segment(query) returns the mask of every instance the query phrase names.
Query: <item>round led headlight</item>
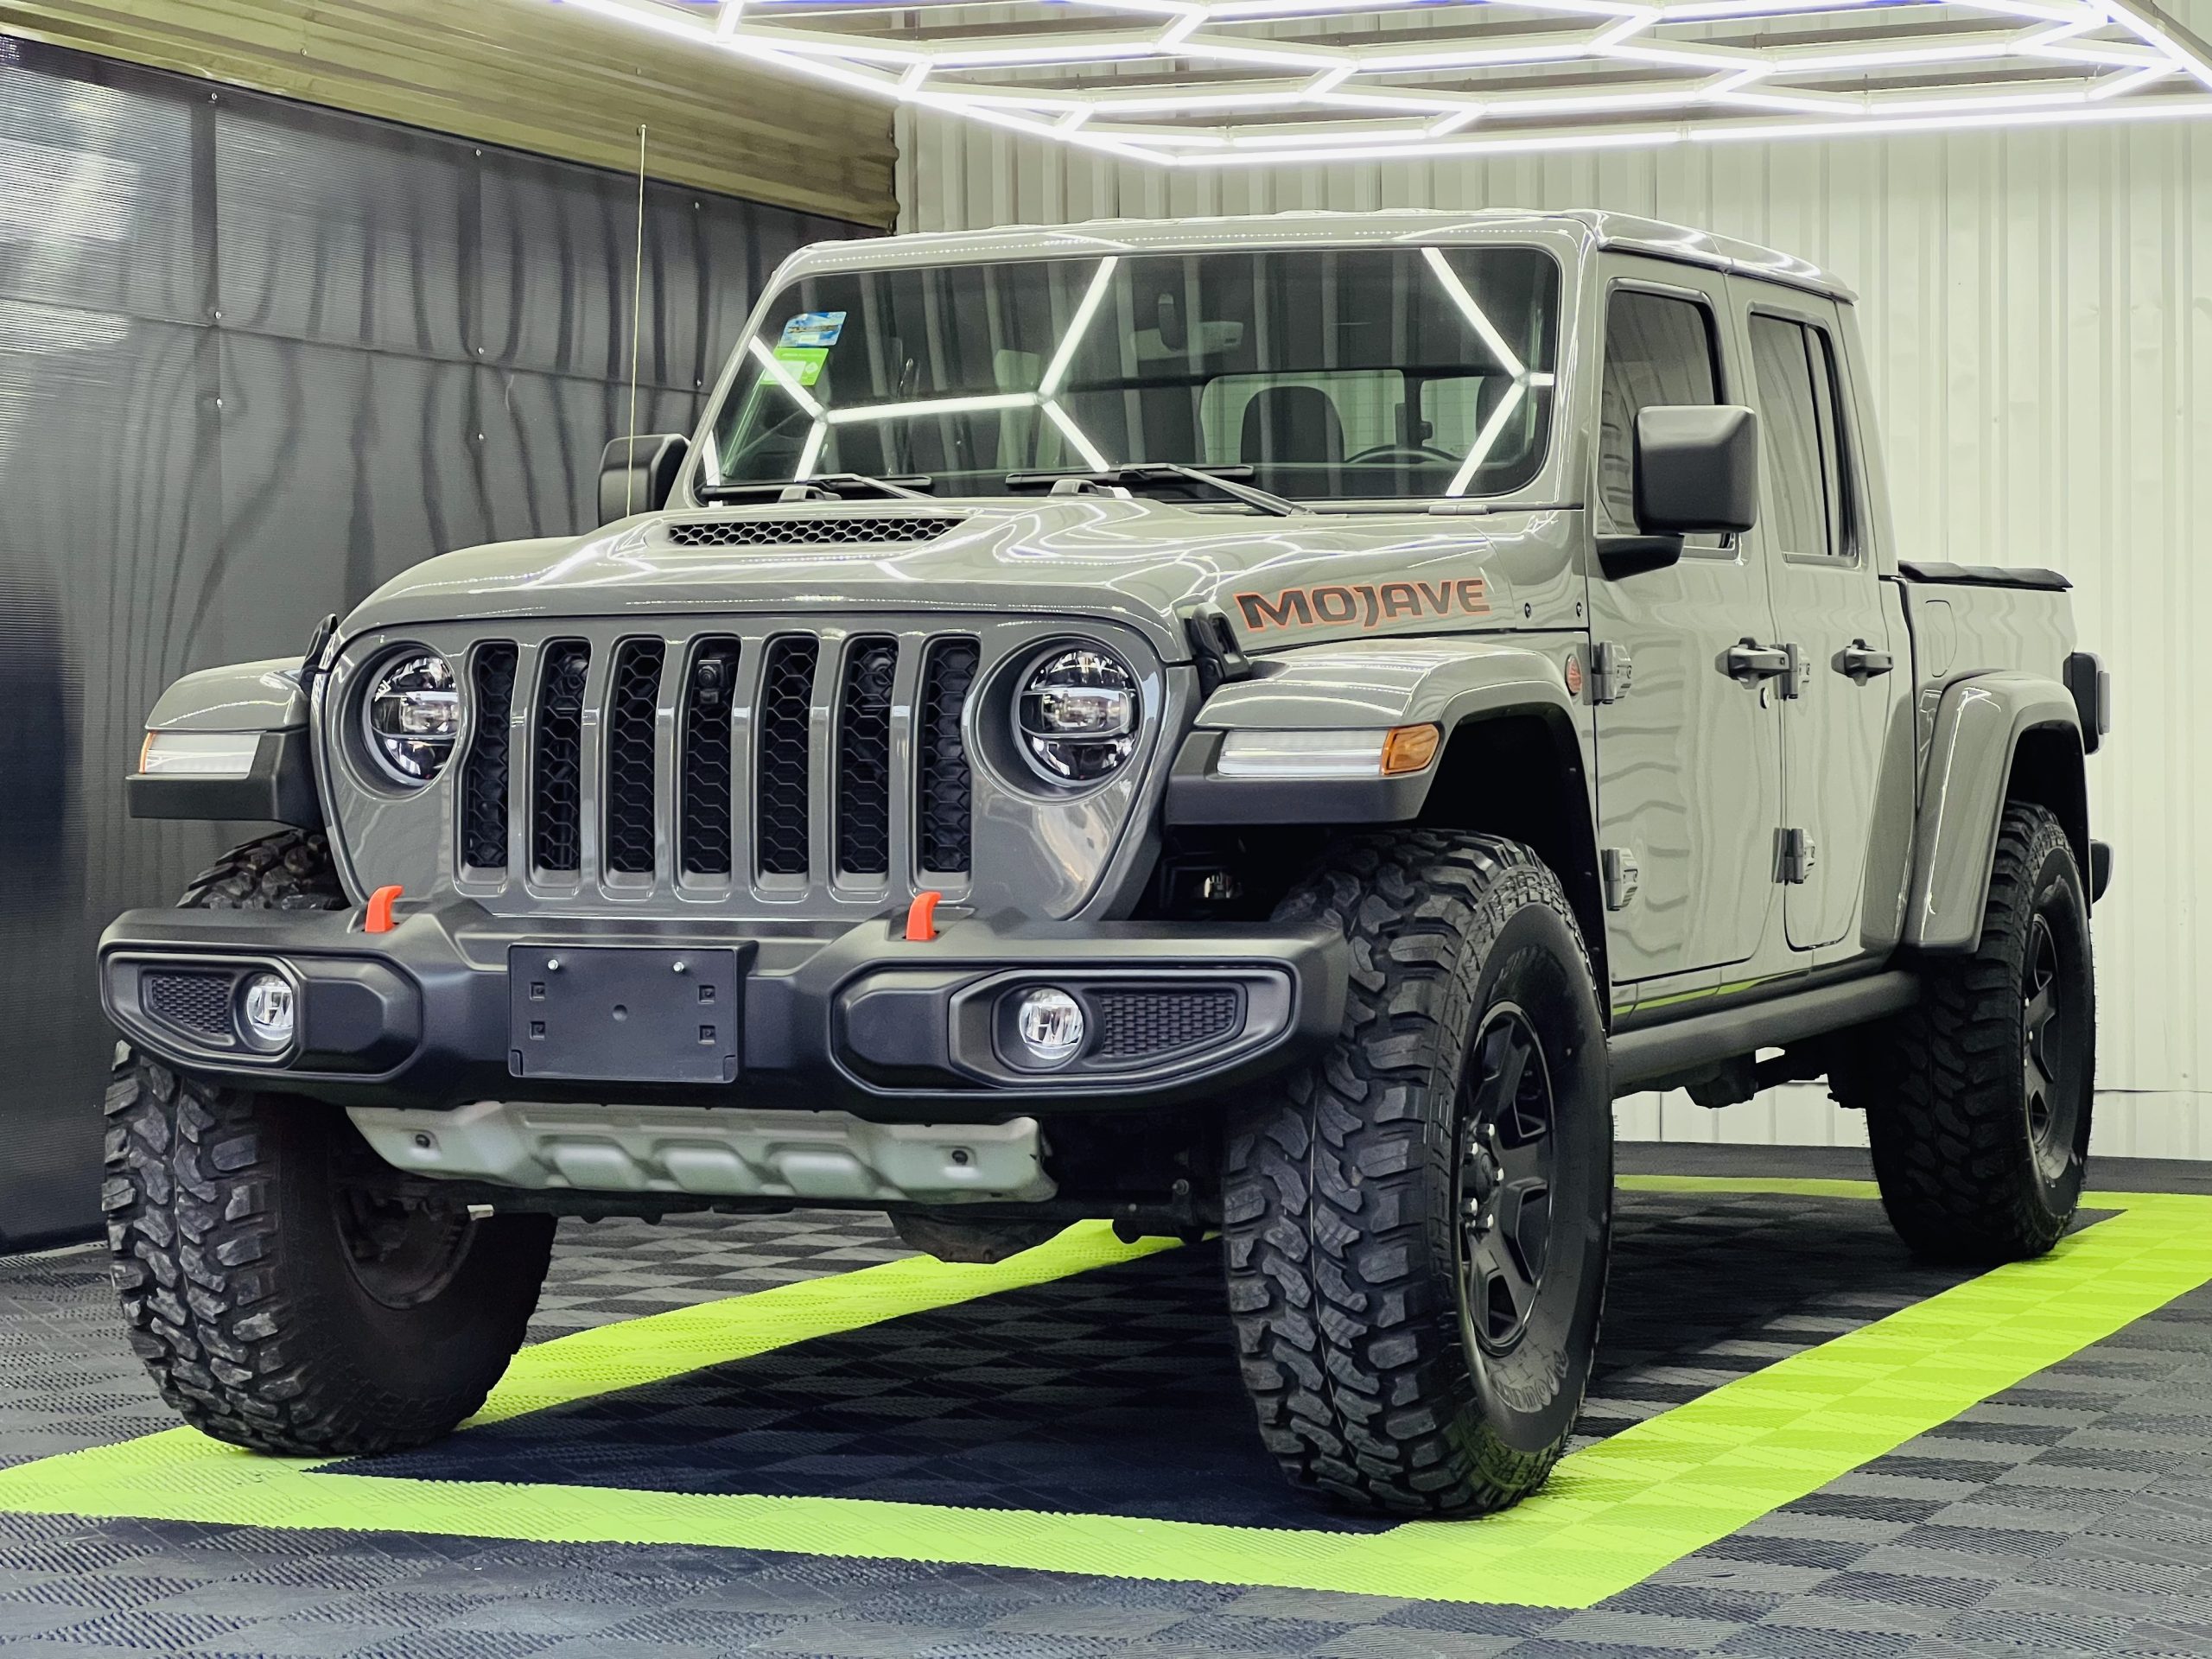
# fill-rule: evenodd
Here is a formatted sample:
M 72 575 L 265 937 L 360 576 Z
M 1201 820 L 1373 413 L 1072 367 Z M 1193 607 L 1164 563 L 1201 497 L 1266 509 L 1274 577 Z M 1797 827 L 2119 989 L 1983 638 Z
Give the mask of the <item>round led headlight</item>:
M 410 788 L 424 785 L 435 777 L 449 758 L 459 727 L 459 702 L 453 670 L 445 657 L 423 650 L 397 656 L 377 671 L 363 703 L 363 721 L 367 750 L 391 780 Z
M 1110 776 L 1128 761 L 1136 744 L 1140 708 L 1136 677 L 1121 660 L 1101 647 L 1088 645 L 1055 649 L 1039 660 L 1018 691 L 1014 721 L 1024 757 L 1040 777 L 1057 784 L 1090 784 Z

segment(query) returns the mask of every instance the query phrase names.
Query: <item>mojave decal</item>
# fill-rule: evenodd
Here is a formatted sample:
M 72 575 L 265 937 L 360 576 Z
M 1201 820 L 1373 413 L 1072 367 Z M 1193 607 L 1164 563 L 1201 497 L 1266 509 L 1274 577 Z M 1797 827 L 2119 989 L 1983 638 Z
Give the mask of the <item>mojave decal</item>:
M 1434 582 L 1414 581 L 1351 585 L 1322 585 L 1282 590 L 1271 600 L 1256 592 L 1235 594 L 1246 628 L 1255 632 L 1268 629 L 1326 626 L 1357 626 L 1366 629 L 1398 619 L 1489 615 L 1491 609 L 1484 578 L 1478 576 Z

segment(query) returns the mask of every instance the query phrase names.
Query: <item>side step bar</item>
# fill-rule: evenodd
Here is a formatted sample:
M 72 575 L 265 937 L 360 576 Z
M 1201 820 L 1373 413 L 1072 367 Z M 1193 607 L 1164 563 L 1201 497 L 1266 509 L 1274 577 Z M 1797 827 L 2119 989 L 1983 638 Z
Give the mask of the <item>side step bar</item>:
M 1905 970 L 1891 971 L 1752 1001 L 1616 1034 L 1608 1044 L 1615 1095 L 1629 1093 L 1764 1047 L 1779 1047 L 1882 1018 L 1913 1005 L 1919 995 L 1919 977 Z

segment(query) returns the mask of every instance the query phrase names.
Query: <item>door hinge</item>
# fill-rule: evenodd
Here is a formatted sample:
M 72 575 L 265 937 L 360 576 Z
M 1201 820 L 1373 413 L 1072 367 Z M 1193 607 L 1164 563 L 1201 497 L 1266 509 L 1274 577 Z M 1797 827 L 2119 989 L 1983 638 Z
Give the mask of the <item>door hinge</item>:
M 1618 702 L 1628 694 L 1632 679 L 1632 662 L 1629 653 L 1621 646 L 1609 642 L 1596 642 L 1590 649 L 1589 681 L 1592 701 L 1599 705 Z
M 1808 880 L 1815 867 L 1815 845 L 1808 832 L 1800 828 L 1782 828 L 1777 833 L 1777 881 L 1784 884 L 1803 884 Z
M 1600 852 L 1601 874 L 1605 904 L 1607 911 L 1617 912 L 1625 908 L 1635 896 L 1639 886 L 1640 869 L 1631 849 L 1624 848 L 1605 848 Z

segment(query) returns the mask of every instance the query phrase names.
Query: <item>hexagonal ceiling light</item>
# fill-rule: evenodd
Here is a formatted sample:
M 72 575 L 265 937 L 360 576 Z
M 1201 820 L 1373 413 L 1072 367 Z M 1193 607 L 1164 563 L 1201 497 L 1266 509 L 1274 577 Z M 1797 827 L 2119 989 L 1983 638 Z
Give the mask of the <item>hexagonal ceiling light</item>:
M 556 0 L 809 78 L 1130 160 L 1182 168 L 1649 146 L 1720 140 L 2212 116 L 2212 49 L 2149 0 L 933 0 L 897 7 L 854 0 Z

